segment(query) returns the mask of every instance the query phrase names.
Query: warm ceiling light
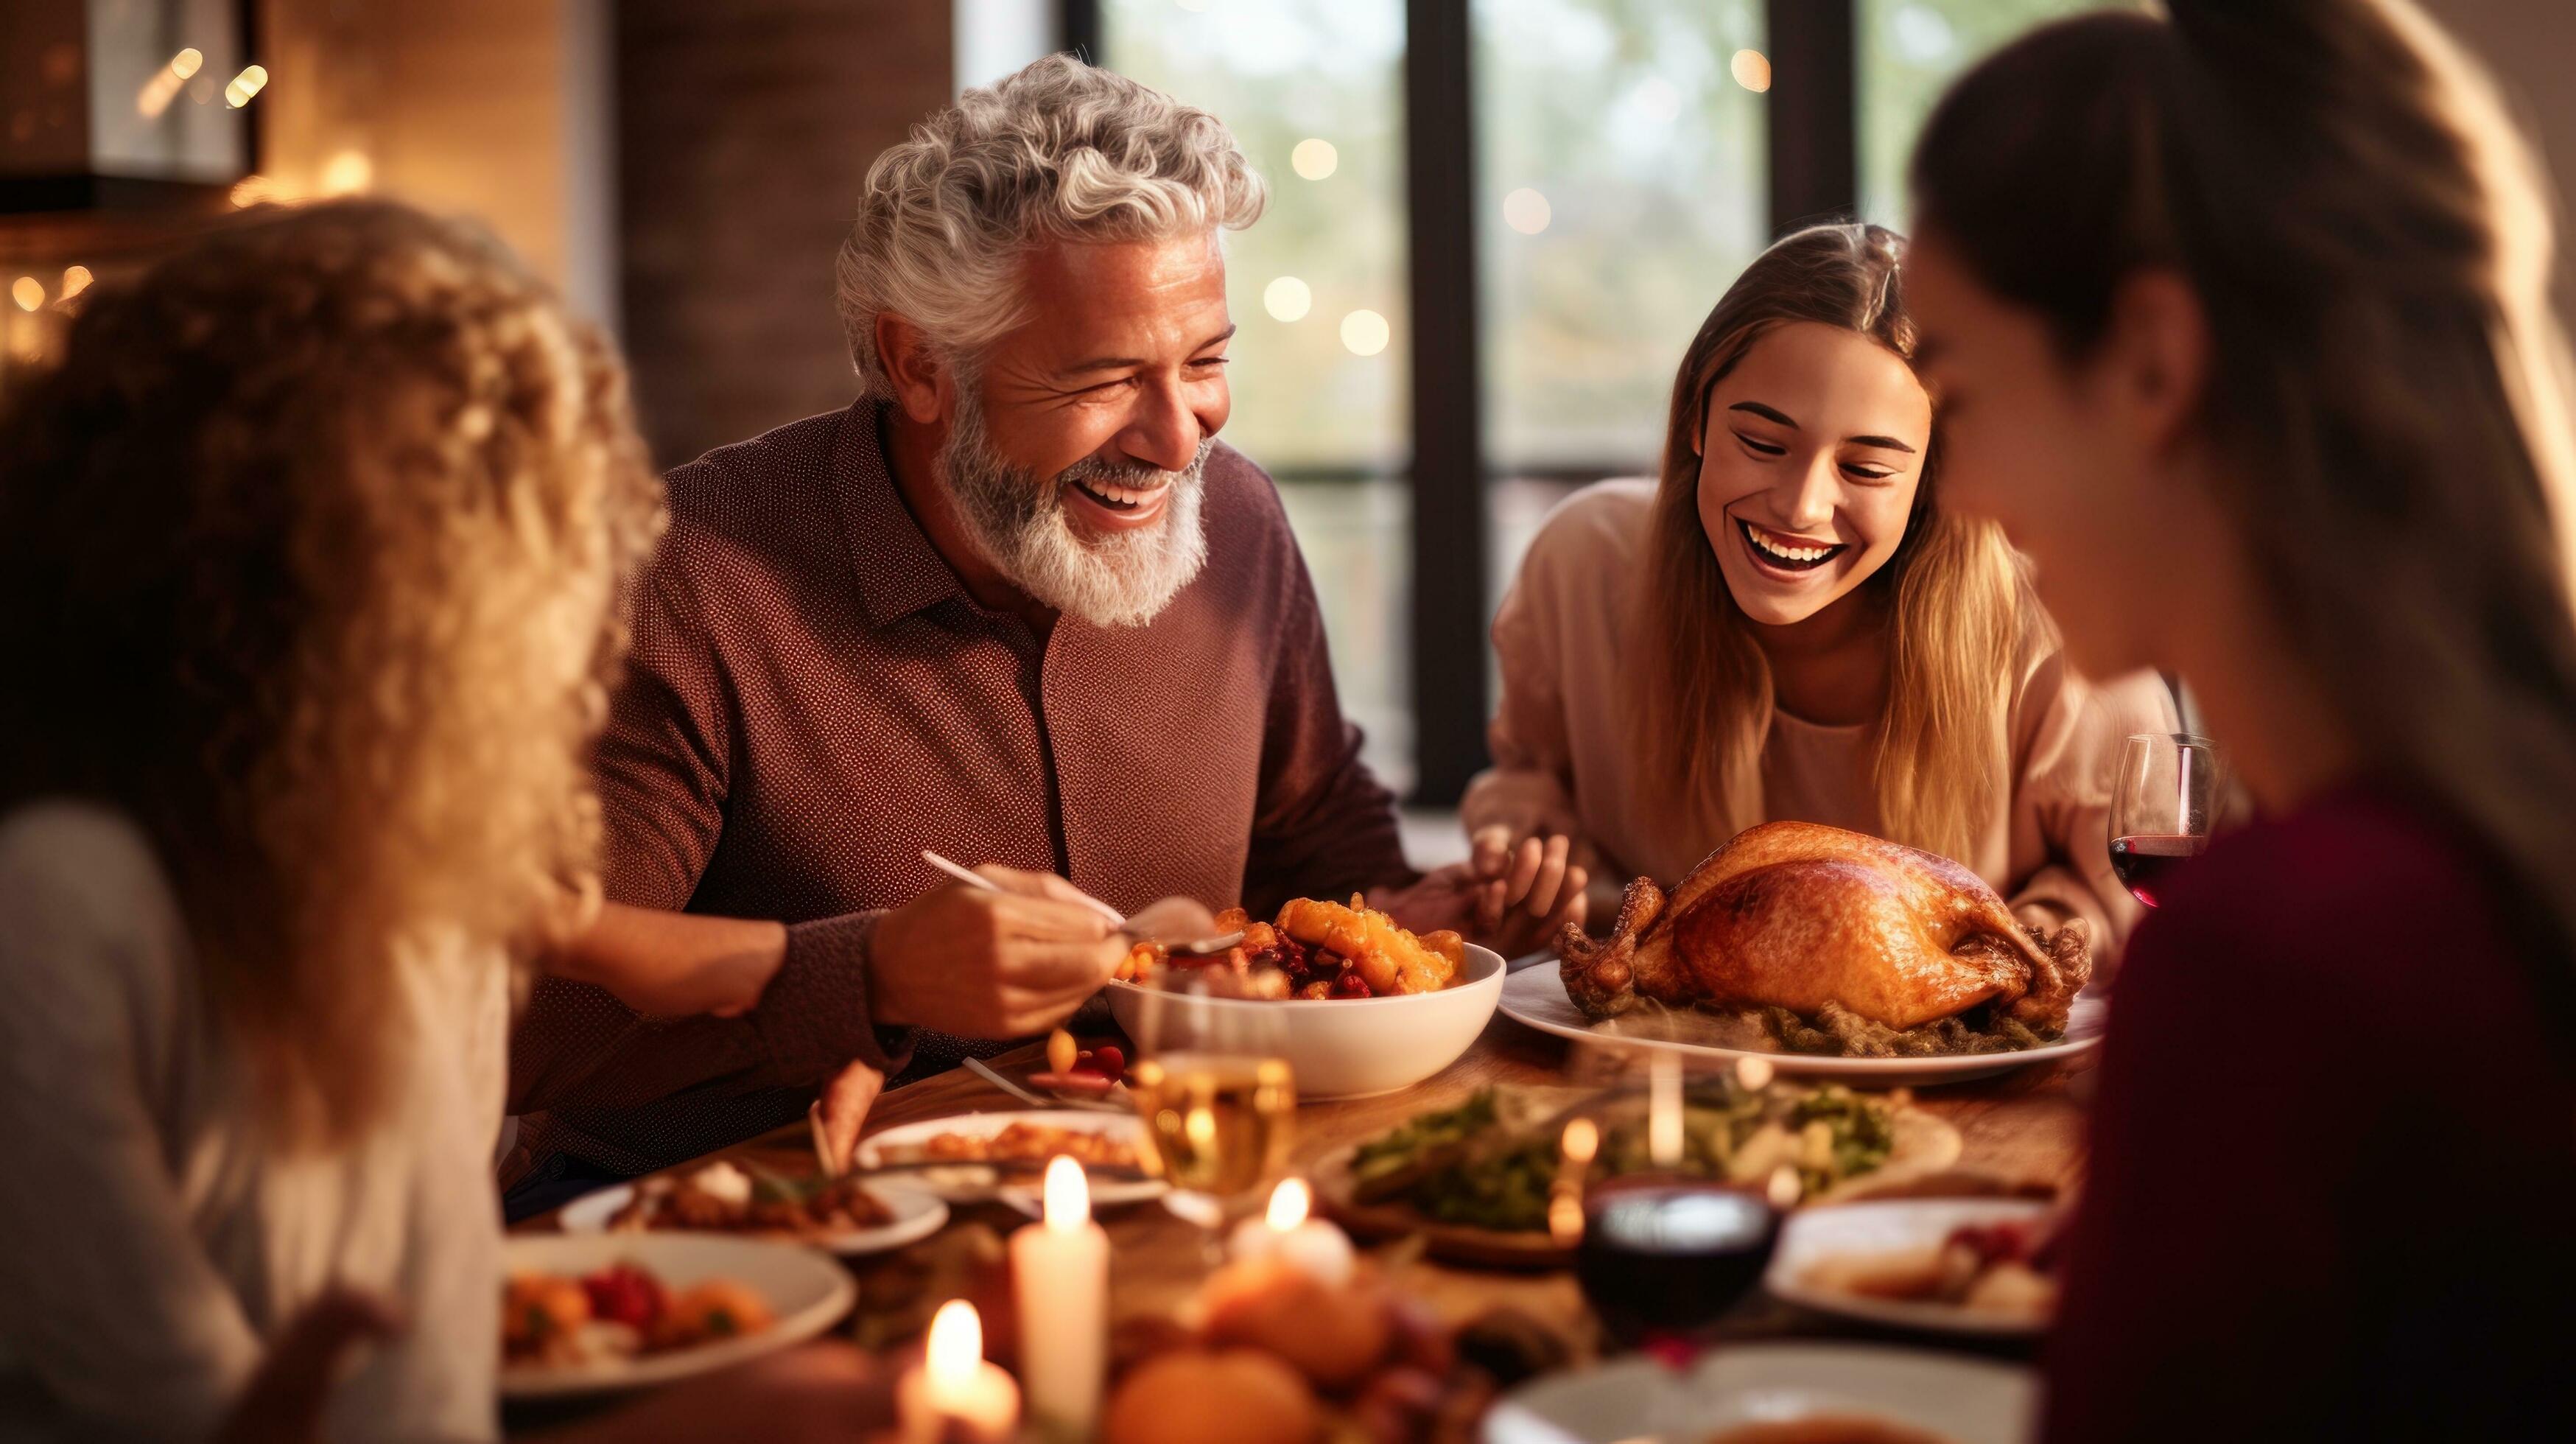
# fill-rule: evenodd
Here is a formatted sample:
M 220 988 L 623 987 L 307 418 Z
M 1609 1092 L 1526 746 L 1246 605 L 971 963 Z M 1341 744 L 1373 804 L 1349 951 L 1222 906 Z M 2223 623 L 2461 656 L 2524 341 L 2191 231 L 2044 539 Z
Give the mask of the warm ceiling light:
M 1319 138 L 1310 138 L 1302 141 L 1293 149 L 1291 159 L 1292 167 L 1298 175 L 1311 181 L 1319 181 L 1333 175 L 1338 163 L 1337 149 L 1329 142 Z
M 1284 322 L 1293 322 L 1303 319 L 1311 310 L 1312 294 L 1308 284 L 1295 276 L 1282 276 L 1273 280 L 1264 290 L 1263 303 L 1266 310 L 1274 319 Z
M 372 181 L 372 165 L 367 156 L 357 150 L 343 150 L 330 158 L 319 177 L 322 194 L 334 196 L 357 194 L 368 189 Z
M 1385 317 L 1373 310 L 1361 309 L 1348 313 L 1341 322 L 1340 336 L 1345 348 L 1362 357 L 1377 355 L 1386 348 L 1391 338 L 1391 328 Z
M 269 78 L 263 66 L 252 64 L 240 71 L 225 88 L 224 94 L 227 105 L 232 108 L 239 108 L 245 105 L 263 89 Z
M 194 48 L 183 48 L 169 61 L 169 69 L 182 81 L 194 76 L 204 63 L 202 53 Z
M 21 276 L 13 282 L 10 295 L 23 311 L 34 312 L 44 304 L 45 293 L 41 283 L 31 276 Z
M 94 278 L 92 272 L 84 266 L 74 265 L 67 268 L 63 273 L 61 294 L 65 300 L 78 295 L 91 284 Z
M 1504 219 L 1511 228 L 1524 234 L 1534 235 L 1546 230 L 1552 218 L 1552 209 L 1546 197 L 1536 190 L 1524 187 L 1505 195 L 1502 205 Z
M 1767 92 L 1772 82 L 1772 64 L 1761 52 L 1750 49 L 1742 49 L 1735 52 L 1730 62 L 1730 74 L 1745 89 L 1758 93 Z

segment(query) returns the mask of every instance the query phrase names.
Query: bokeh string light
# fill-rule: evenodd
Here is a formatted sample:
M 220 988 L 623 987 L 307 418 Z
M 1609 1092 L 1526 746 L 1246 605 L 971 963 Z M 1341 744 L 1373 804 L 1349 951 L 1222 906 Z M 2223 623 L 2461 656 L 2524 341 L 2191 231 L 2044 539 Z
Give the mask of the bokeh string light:
M 1312 181 L 1320 181 L 1332 175 L 1338 167 L 1338 150 L 1333 144 L 1320 138 L 1309 138 L 1299 142 L 1291 154 L 1291 166 L 1300 177 Z
M 263 65 L 251 64 L 240 71 L 225 88 L 224 96 L 227 106 L 237 109 L 247 105 L 267 84 L 269 76 Z
M 1386 318 L 1375 310 L 1359 309 L 1348 313 L 1341 322 L 1340 337 L 1345 347 L 1354 354 L 1365 357 L 1377 355 L 1385 350 L 1391 339 L 1391 327 Z
M 1522 234 L 1535 235 L 1547 229 L 1552 219 L 1552 205 L 1542 193 L 1532 188 L 1524 187 L 1509 192 L 1503 199 L 1502 210 L 1506 224 Z
M 1305 281 L 1295 276 L 1281 276 L 1271 281 L 1263 292 L 1263 305 L 1268 314 L 1280 322 L 1296 322 L 1308 315 L 1312 306 L 1312 291 Z

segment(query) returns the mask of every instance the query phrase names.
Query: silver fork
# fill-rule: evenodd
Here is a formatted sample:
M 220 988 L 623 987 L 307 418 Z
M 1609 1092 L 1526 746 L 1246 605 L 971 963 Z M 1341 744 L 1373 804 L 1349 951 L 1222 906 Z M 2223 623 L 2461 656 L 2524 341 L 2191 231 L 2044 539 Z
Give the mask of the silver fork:
M 1065 1108 L 1107 1112 L 1125 1115 L 1132 1111 L 1128 1108 L 1100 1100 L 1043 1096 L 1024 1087 L 1001 1074 L 982 1060 L 971 1056 L 964 1059 L 964 1066 L 984 1080 L 1019 1100 L 1041 1108 Z
M 1161 944 L 1169 954 L 1184 956 L 1208 956 L 1226 951 L 1243 941 L 1245 932 L 1238 930 L 1181 943 L 1165 943 L 1138 930 L 1122 915 L 1098 900 L 1085 897 L 1083 902 L 1104 917 L 1123 935 L 1137 941 Z M 931 850 L 925 848 L 921 855 L 926 863 L 953 878 L 979 890 L 1002 891 L 999 885 L 966 867 Z

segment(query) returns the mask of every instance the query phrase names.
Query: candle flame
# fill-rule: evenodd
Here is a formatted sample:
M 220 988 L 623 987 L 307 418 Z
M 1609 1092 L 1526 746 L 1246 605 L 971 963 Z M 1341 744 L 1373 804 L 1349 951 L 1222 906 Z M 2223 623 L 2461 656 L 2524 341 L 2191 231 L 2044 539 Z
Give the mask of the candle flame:
M 1090 1204 L 1086 1176 L 1080 1164 L 1069 1156 L 1057 1155 L 1047 1164 L 1043 1184 L 1043 1213 L 1045 1226 L 1052 1231 L 1067 1232 L 1079 1230 L 1090 1221 Z
M 1668 1052 L 1658 1051 L 1650 1062 L 1649 1115 L 1649 1155 L 1656 1166 L 1666 1168 L 1677 1166 L 1681 1160 L 1684 1142 L 1681 1069 L 1678 1057 Z
M 1578 1168 L 1588 1168 L 1597 1155 L 1600 1140 L 1598 1125 L 1589 1117 L 1579 1117 L 1567 1123 L 1562 1136 L 1562 1152 L 1566 1161 Z
M 1268 1205 L 1266 1220 L 1269 1228 L 1283 1233 L 1298 1227 L 1307 1219 L 1311 1206 L 1311 1192 L 1304 1180 L 1292 1177 L 1283 1180 L 1274 1190 Z
M 964 1299 L 953 1299 L 939 1307 L 927 1335 L 925 1368 L 933 1391 L 951 1396 L 971 1385 L 983 1364 L 983 1347 L 980 1317 L 973 1305 Z

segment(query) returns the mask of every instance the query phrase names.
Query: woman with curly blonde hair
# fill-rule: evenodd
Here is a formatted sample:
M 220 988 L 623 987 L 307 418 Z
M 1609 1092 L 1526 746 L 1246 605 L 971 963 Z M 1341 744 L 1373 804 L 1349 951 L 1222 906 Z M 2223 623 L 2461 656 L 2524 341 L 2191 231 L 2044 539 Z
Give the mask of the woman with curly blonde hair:
M 596 909 L 586 752 L 620 645 L 610 606 L 655 533 L 660 509 L 612 351 L 487 240 L 396 206 L 351 203 L 245 222 L 83 305 L 58 368 L 23 388 L 0 421 L 0 730 L 0 1014 L 0 1369 L 0 1433 L 201 1437 L 234 1409 L 295 1316 L 344 1288 L 388 1299 L 402 1323 L 331 1393 L 321 1418 L 331 1438 L 491 1436 L 502 1252 L 492 1177 L 514 977 L 542 944 Z

